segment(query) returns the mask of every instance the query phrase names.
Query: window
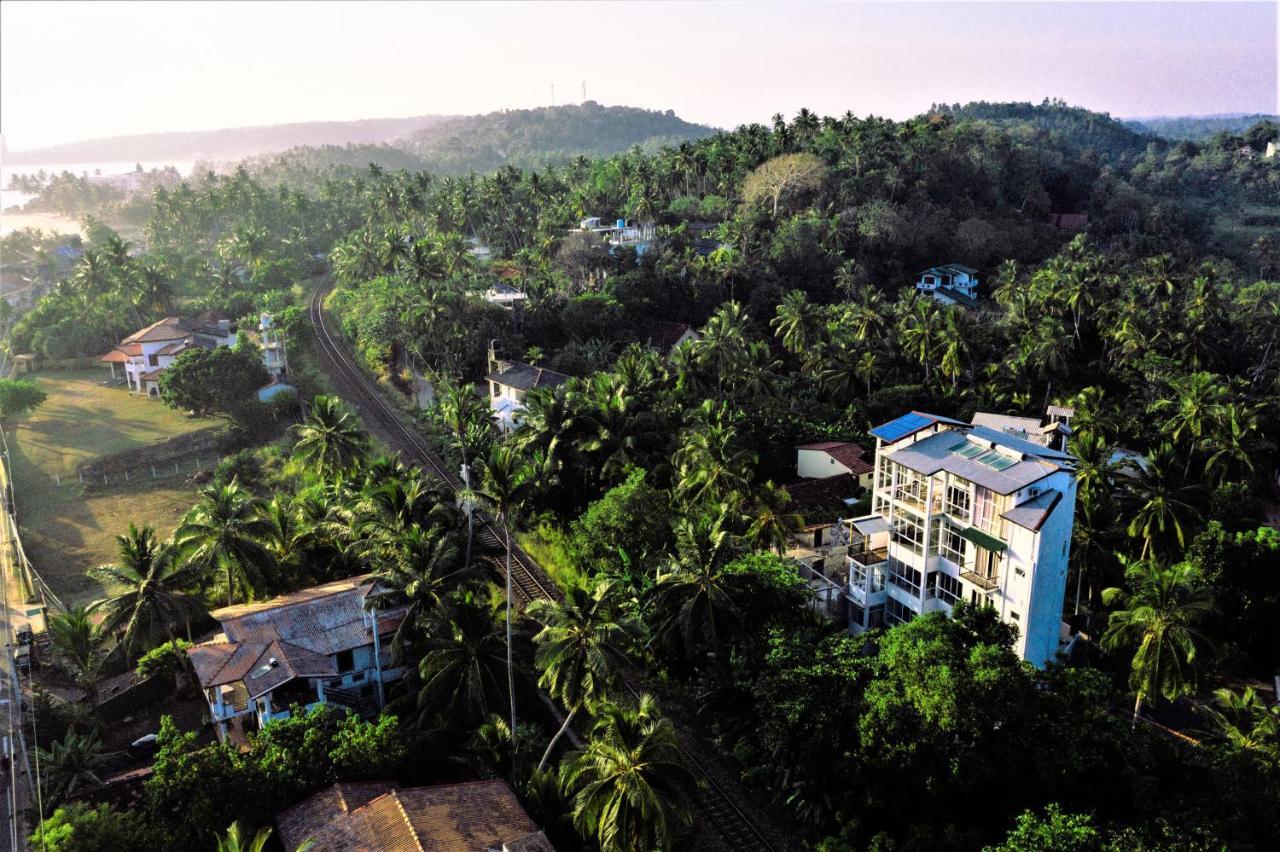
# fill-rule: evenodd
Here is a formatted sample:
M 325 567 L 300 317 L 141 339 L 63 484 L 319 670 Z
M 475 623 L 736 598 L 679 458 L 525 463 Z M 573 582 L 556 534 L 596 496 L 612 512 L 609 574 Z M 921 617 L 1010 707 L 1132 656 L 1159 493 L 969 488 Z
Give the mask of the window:
M 346 650 L 338 652 L 336 662 L 339 673 L 351 672 L 354 668 L 354 650 Z
M 492 394 L 495 398 L 501 396 L 501 387 L 496 383 L 491 383 Z
M 990 532 L 994 521 L 996 512 L 996 495 L 986 487 L 976 486 L 972 521 L 973 525 Z
M 1020 621 L 1020 616 L 1018 612 L 1014 611 L 1010 611 L 1010 616 L 1013 621 Z
M 150 354 L 148 360 L 149 366 L 154 367 L 158 366 L 158 355 L 154 354 Z
M 892 626 L 898 624 L 905 624 L 914 618 L 916 613 L 908 607 L 894 599 L 890 598 L 886 600 L 884 611 L 884 620 L 887 625 Z
M 971 495 L 968 487 L 952 484 L 947 487 L 946 496 L 946 512 L 961 521 L 966 523 L 970 521 L 971 505 Z
M 876 488 L 887 489 L 891 487 L 893 471 L 892 472 L 893 463 L 882 457 L 880 463 L 877 468 L 877 473 Z
M 960 600 L 961 594 L 961 587 L 958 579 L 940 571 L 930 572 L 927 585 L 929 597 L 939 599 L 952 606 Z
M 920 518 L 907 511 L 901 511 L 894 518 L 893 540 L 902 545 L 912 552 L 918 554 L 923 553 L 924 533 L 924 523 Z
M 967 441 L 951 451 L 964 458 L 972 459 L 982 454 L 986 451 L 985 447 Z
M 889 579 L 894 585 L 918 598 L 921 596 L 921 583 L 922 579 L 921 572 L 906 565 L 896 560 L 889 560 L 889 566 L 890 572 Z

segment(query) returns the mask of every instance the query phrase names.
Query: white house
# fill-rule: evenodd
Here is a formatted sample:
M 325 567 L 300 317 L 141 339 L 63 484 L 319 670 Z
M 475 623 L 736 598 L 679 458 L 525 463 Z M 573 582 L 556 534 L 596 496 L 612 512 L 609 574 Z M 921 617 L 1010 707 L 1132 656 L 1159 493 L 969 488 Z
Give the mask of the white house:
M 701 339 L 701 335 L 688 324 L 681 322 L 661 320 L 655 320 L 648 323 L 641 331 L 642 338 L 644 343 L 666 356 L 671 357 L 682 343 Z
M 635 249 L 638 255 L 642 255 L 653 246 L 656 236 L 656 229 L 654 223 L 629 223 L 624 219 L 617 219 L 614 223 L 607 222 L 598 217 L 588 217 L 580 221 L 578 230 L 595 233 L 607 240 L 612 247 L 630 247 Z
M 496 281 L 485 293 L 485 300 L 492 304 L 514 311 L 522 308 L 527 298 L 525 293 L 512 285 L 502 281 Z
M 917 291 L 931 295 L 938 302 L 948 305 L 958 305 L 971 309 L 977 306 L 977 289 L 978 285 L 977 270 L 963 265 L 953 263 L 942 266 L 933 267 L 920 273 L 916 285 Z
M 408 611 L 406 604 L 370 607 L 375 581 L 368 574 L 301 590 L 265 601 L 222 608 L 210 614 L 221 623 L 221 632 L 212 640 L 186 649 L 222 740 L 242 741 L 245 733 L 287 715 L 293 703 L 309 707 L 322 703 L 336 703 L 369 715 L 385 703 L 383 684 L 403 676 L 403 668 L 389 667 L 386 646 Z
M 166 317 L 128 336 L 98 360 L 109 365 L 113 379 L 117 378 L 117 364 L 122 367 L 125 380 L 133 393 L 159 397 L 159 375 L 182 353 L 193 347 L 209 349 L 231 345 L 235 339 L 228 321 L 223 320 L 215 324 L 179 317 Z
M 570 380 L 570 376 L 552 370 L 520 363 L 502 361 L 493 357 L 491 349 L 491 370 L 487 377 L 492 414 L 502 432 L 508 433 L 514 430 L 518 413 L 524 406 L 524 401 L 529 391 L 538 388 L 554 388 Z
M 872 484 L 873 465 L 866 461 L 866 451 L 854 442 L 824 441 L 798 446 L 796 473 L 801 479 L 826 478 L 844 475 L 852 475 L 856 480 L 859 487 L 870 488 Z
M 268 313 L 262 313 L 260 317 L 258 329 L 258 341 L 263 351 L 263 359 L 264 365 L 273 380 L 279 380 L 288 373 L 288 367 L 287 354 L 284 337 L 275 324 L 273 316 Z
M 838 579 L 847 584 L 850 631 L 906 622 L 922 613 L 949 612 L 960 599 L 990 606 L 1019 631 L 1015 649 L 1021 657 L 1040 667 L 1053 660 L 1059 648 L 1076 491 L 1074 460 L 1069 454 L 992 428 L 913 411 L 871 431 L 877 439 L 872 514 L 842 522 L 841 546 L 847 542 L 846 569 Z

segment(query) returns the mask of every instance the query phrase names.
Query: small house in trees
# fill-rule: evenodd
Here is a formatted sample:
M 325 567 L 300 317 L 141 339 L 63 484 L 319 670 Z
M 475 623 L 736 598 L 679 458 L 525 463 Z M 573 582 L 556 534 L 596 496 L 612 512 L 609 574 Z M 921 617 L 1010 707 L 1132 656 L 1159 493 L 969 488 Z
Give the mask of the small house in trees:
M 492 304 L 517 313 L 522 309 L 527 299 L 526 293 L 509 283 L 499 280 L 492 285 L 485 293 L 485 300 Z
M 263 312 L 260 316 L 257 335 L 257 341 L 262 348 L 263 362 L 269 375 L 275 380 L 281 380 L 288 372 L 288 362 L 284 336 L 280 331 L 271 314 Z
M 293 704 L 309 707 L 325 703 L 336 703 L 370 716 L 385 703 L 383 684 L 401 677 L 405 670 L 390 664 L 387 646 L 407 613 L 407 604 L 379 602 L 373 594 L 383 591 L 368 574 L 297 591 L 265 601 L 226 607 L 210 613 L 221 625 L 221 631 L 210 641 L 186 649 L 221 740 L 243 741 L 245 733 L 288 715 Z
M 498 358 L 496 354 L 496 344 L 491 343 L 489 351 L 490 371 L 486 377 L 490 389 L 489 394 L 492 416 L 504 434 L 514 430 L 518 413 L 523 409 L 526 396 L 530 391 L 540 388 L 554 388 L 570 380 L 570 376 L 556 371 L 517 362 L 510 362 Z
M 276 820 L 283 849 L 309 848 L 313 852 L 346 852 L 350 850 L 438 850 L 442 852 L 555 852 L 554 847 L 526 813 L 507 782 L 496 779 L 402 789 L 388 780 L 335 784 L 277 815 Z
M 932 267 L 920 273 L 916 285 L 917 291 L 931 295 L 938 302 L 945 305 L 959 305 L 968 309 L 977 308 L 977 290 L 979 282 L 976 269 L 953 263 L 942 266 Z
M 98 360 L 110 367 L 112 380 L 120 377 L 116 370 L 118 365 L 132 393 L 159 397 L 159 376 L 183 352 L 194 347 L 209 349 L 234 344 L 235 336 L 226 320 L 213 323 L 179 317 L 166 317 L 128 336 Z
M 665 356 L 669 357 L 674 354 L 677 347 L 688 341 L 695 341 L 701 338 L 700 334 L 687 323 L 661 320 L 654 320 L 644 326 L 641 332 L 644 343 Z
M 637 255 L 642 255 L 652 247 L 656 238 L 656 229 L 653 223 L 639 223 L 622 219 L 611 222 L 606 221 L 598 217 L 588 217 L 580 221 L 578 231 L 593 233 L 605 239 L 612 248 L 630 247 L 635 249 Z

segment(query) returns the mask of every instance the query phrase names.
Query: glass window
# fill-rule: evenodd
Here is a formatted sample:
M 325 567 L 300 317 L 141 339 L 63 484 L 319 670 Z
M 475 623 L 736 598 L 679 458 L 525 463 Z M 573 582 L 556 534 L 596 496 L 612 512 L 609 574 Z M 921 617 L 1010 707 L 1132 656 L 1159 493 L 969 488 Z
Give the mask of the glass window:
M 946 512 L 961 521 L 966 523 L 970 522 L 971 506 L 971 495 L 968 487 L 952 484 L 947 487 L 946 496 Z
M 896 560 L 890 560 L 889 565 L 890 574 L 889 579 L 894 585 L 908 592 L 917 598 L 921 596 L 921 583 L 922 579 L 921 572 L 906 565 Z
M 908 607 L 891 598 L 886 600 L 884 611 L 884 616 L 885 624 L 891 626 L 896 624 L 907 623 L 915 617 L 915 612 Z
M 894 518 L 893 540 L 914 553 L 919 554 L 923 553 L 923 547 L 925 530 L 923 520 L 908 511 L 899 511 Z
M 951 452 L 966 458 L 971 459 L 984 453 L 986 448 L 976 444 L 967 441 Z
M 954 606 L 960 598 L 961 592 L 961 587 L 958 579 L 940 571 L 930 572 L 927 587 L 929 597 L 940 599 L 949 605 Z

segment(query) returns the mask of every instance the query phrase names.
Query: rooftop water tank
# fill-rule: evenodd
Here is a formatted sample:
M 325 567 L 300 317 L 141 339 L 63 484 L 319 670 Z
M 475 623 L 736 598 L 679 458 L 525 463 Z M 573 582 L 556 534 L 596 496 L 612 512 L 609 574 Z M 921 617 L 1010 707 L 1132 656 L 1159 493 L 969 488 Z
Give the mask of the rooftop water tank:
M 622 229 L 626 227 L 626 223 L 625 219 L 616 219 L 616 226 L 618 229 Z

